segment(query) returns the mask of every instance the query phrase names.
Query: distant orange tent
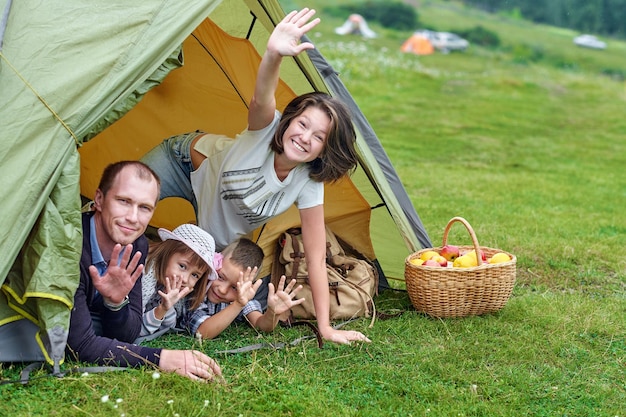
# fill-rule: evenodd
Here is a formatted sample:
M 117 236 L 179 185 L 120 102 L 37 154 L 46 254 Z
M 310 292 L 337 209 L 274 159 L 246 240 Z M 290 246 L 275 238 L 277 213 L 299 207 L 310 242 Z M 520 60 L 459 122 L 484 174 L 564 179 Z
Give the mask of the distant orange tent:
M 414 33 L 403 43 L 401 47 L 401 51 L 407 53 L 411 53 L 419 55 L 428 55 L 434 53 L 434 48 L 432 44 L 428 38 L 424 35 L 419 33 Z

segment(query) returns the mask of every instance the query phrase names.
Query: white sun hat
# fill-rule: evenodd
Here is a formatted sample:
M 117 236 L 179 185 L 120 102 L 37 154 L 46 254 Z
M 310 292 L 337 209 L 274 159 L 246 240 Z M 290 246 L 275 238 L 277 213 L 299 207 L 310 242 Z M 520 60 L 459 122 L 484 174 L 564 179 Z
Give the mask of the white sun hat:
M 208 277 L 210 281 L 217 280 L 217 275 L 214 266 L 215 244 L 214 238 L 207 232 L 196 225 L 190 224 L 183 224 L 170 231 L 164 228 L 158 228 L 158 234 L 163 241 L 169 239 L 181 241 L 189 247 L 199 256 L 203 259 L 205 263 L 209 266 L 210 272 Z

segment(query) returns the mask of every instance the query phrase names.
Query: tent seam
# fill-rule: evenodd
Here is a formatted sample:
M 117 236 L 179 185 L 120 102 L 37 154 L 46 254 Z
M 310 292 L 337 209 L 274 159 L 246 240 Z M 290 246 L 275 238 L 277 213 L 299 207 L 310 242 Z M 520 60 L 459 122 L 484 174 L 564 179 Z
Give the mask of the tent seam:
M 73 138 L 77 146 L 79 146 L 79 142 L 75 134 L 72 130 L 63 120 L 52 108 L 46 101 L 35 89 L 22 75 L 11 63 L 5 55 L 4 55 L 0 49 L 0 55 L 3 59 L 20 79 L 34 94 L 42 103 L 52 114 L 70 134 Z
M 33 298 L 49 299 L 50 300 L 58 301 L 64 304 L 69 308 L 73 308 L 73 303 L 66 298 L 47 293 L 39 292 L 25 292 L 21 298 L 9 285 L 3 285 L 2 288 L 5 292 L 7 294 L 21 305 L 24 305 L 28 299 Z

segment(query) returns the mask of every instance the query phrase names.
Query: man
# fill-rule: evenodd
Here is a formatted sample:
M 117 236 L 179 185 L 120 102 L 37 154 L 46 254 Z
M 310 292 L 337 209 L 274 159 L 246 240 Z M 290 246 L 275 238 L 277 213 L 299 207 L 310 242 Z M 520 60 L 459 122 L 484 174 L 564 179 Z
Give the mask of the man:
M 165 372 L 175 372 L 193 379 L 208 380 L 221 376 L 221 370 L 215 361 L 199 351 L 170 350 L 138 346 L 132 343 L 139 335 L 142 317 L 142 303 L 141 278 L 148 249 L 148 242 L 144 234 L 154 212 L 160 191 L 160 181 L 155 173 L 146 165 L 138 161 L 123 161 L 109 165 L 104 171 L 94 199 L 94 210 L 83 214 L 83 248 L 80 266 L 80 282 L 74 298 L 66 355 L 81 361 L 99 364 L 135 367 L 152 363 Z

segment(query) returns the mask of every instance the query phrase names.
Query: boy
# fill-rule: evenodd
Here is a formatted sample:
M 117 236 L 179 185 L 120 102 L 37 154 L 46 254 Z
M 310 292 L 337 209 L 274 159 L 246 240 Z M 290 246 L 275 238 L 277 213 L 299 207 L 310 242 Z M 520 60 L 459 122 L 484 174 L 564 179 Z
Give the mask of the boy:
M 291 308 L 302 303 L 305 299 L 295 299 L 296 294 L 303 287 L 300 285 L 294 289 L 296 281 L 292 280 L 285 288 L 285 276 L 282 276 L 277 289 L 270 283 L 268 284 L 267 311 L 263 312 L 260 302 L 253 298 L 263 281 L 259 279 L 253 283 L 264 256 L 261 248 L 249 239 L 241 238 L 226 247 L 222 253 L 215 256 L 214 268 L 219 277 L 211 283 L 204 302 L 198 309 L 191 311 L 183 321 L 183 326 L 193 335 L 199 335 L 205 339 L 215 338 L 237 318 L 243 316 L 253 327 L 262 331 L 269 332 L 275 328 L 279 320 L 286 319 Z

